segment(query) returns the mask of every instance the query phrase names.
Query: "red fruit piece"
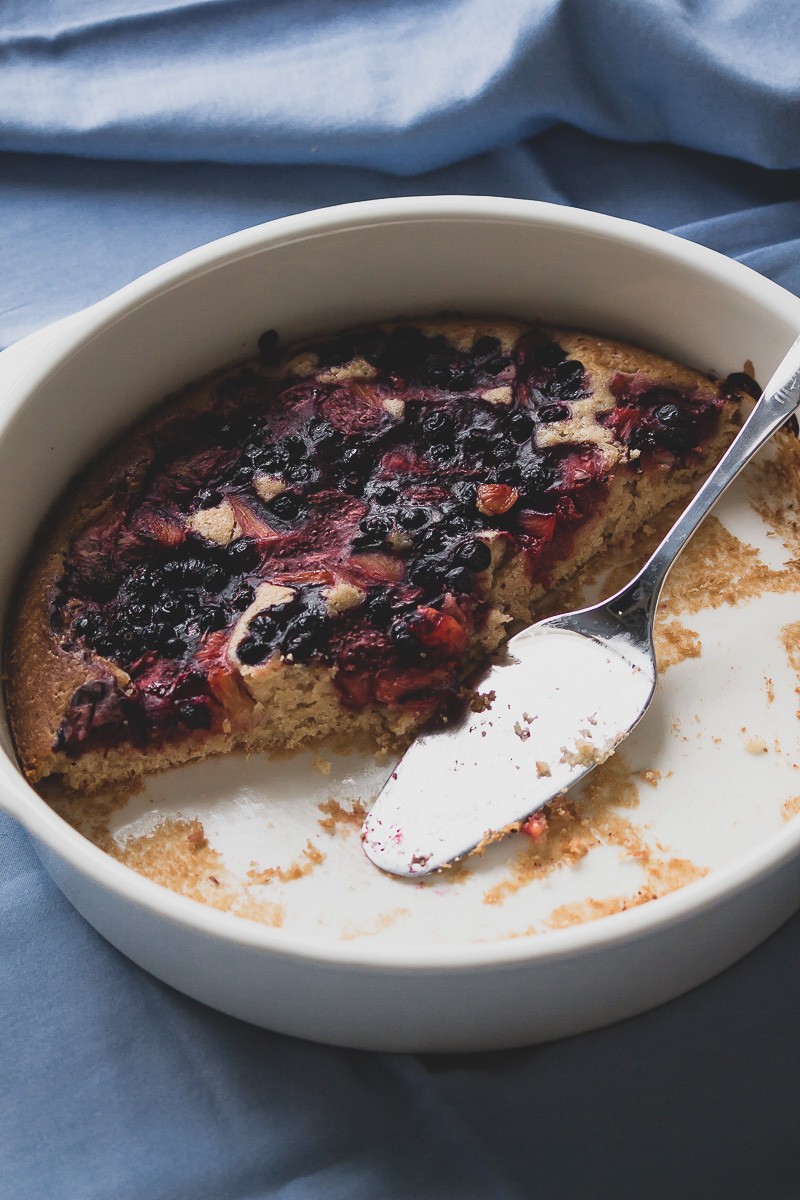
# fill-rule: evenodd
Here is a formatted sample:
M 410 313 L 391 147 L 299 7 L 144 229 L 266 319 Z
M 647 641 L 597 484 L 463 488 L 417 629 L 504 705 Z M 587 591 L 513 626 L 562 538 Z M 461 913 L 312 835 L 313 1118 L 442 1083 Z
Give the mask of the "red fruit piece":
M 467 641 L 467 634 L 463 625 L 454 616 L 426 606 L 418 609 L 410 618 L 408 622 L 409 628 L 414 637 L 425 649 L 430 656 L 439 660 L 458 657 L 465 652 Z
M 546 814 L 541 811 L 537 811 L 529 816 L 521 825 L 520 831 L 529 837 L 535 842 L 543 840 L 547 834 L 548 822 Z
M 363 431 L 377 428 L 387 415 L 382 406 L 382 398 L 377 389 L 370 385 L 360 381 L 352 381 L 344 386 L 338 388 L 325 398 L 321 406 L 322 415 L 337 429 L 346 434 L 356 434 Z
M 480 484 L 477 490 L 477 508 L 482 514 L 490 516 L 501 515 L 509 511 L 519 499 L 519 493 L 517 489 L 505 484 Z

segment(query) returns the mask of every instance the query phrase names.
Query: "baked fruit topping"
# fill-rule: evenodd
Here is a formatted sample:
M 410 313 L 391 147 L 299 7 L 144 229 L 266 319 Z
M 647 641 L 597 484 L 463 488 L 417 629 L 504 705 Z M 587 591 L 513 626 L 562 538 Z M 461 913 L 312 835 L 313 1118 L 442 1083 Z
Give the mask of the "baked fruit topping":
M 691 489 L 731 439 L 738 400 L 736 389 L 640 350 L 589 335 L 502 322 L 450 320 L 378 326 L 282 350 L 273 332 L 260 339 L 258 357 L 191 385 L 159 408 L 77 481 L 24 577 L 9 643 L 9 704 L 20 756 L 30 779 L 59 774 L 68 786 L 89 788 L 236 746 L 290 750 L 334 733 L 386 742 L 411 734 L 452 698 L 472 664 L 501 644 L 510 622 L 532 620 L 545 590 L 611 543 L 625 540 L 654 512 Z

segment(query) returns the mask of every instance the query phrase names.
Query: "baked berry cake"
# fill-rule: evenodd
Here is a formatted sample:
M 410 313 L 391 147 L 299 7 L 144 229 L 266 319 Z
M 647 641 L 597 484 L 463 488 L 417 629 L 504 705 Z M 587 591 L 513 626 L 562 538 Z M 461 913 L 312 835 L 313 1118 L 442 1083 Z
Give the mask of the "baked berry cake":
M 73 485 L 44 534 L 21 583 L 7 654 L 8 700 L 19 756 L 31 782 L 55 775 L 68 787 L 88 790 L 230 748 L 294 750 L 332 735 L 384 745 L 400 742 L 452 703 L 469 669 L 500 645 L 512 623 L 531 621 L 546 590 L 609 546 L 623 541 L 664 505 L 689 493 L 733 436 L 739 398 L 734 381 L 720 382 L 642 350 L 587 334 L 507 322 L 461 319 L 380 325 L 282 350 L 276 333 L 263 335 L 257 357 L 190 385 L 133 429 Z

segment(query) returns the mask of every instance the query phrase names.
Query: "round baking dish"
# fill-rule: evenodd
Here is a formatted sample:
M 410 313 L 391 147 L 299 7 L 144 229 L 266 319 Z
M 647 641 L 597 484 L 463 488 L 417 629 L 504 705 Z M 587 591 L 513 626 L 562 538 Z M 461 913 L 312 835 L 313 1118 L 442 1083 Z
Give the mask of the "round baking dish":
M 263 329 L 275 326 L 286 339 L 375 319 L 443 311 L 537 317 L 637 342 L 695 366 L 725 374 L 752 360 L 758 378 L 766 379 L 800 329 L 800 300 L 746 268 L 703 248 L 640 225 L 553 205 L 488 198 L 440 197 L 361 203 L 282 219 L 220 240 L 168 263 L 94 306 L 0 356 L 5 398 L 0 416 L 0 512 L 4 513 L 0 582 L 4 607 L 27 547 L 54 498 L 86 460 L 157 398 L 211 368 L 249 353 Z M 282 1032 L 354 1047 L 408 1051 L 484 1049 L 524 1044 L 581 1031 L 645 1010 L 705 980 L 747 952 L 791 914 L 800 900 L 800 819 L 767 829 L 743 852 L 681 889 L 640 907 L 537 936 L 458 941 L 417 931 L 410 940 L 344 939 L 271 927 L 194 902 L 144 878 L 104 853 L 67 824 L 23 781 L 4 717 L 0 761 L 0 804 L 31 831 L 48 872 L 87 920 L 131 959 L 173 986 L 223 1011 Z

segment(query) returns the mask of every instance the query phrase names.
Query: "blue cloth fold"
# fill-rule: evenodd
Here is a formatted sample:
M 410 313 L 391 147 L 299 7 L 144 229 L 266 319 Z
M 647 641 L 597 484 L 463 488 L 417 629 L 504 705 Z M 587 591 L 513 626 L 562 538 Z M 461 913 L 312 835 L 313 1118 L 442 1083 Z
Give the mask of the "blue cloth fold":
M 93 301 L 175 254 L 250 224 L 321 205 L 389 195 L 477 193 L 528 197 L 596 209 L 672 230 L 742 260 L 800 295 L 800 5 L 790 0 L 381 0 L 194 0 L 5 0 L 0 9 L 0 346 Z M 125 960 L 88 927 L 45 876 L 26 833 L 0 815 L 0 1200 L 438 1200 L 442 1197 L 563 1200 L 786 1200 L 800 1194 L 796 1085 L 800 1051 L 800 915 L 739 965 L 685 997 L 632 1021 L 564 1042 L 506 1053 L 440 1058 L 365 1054 L 301 1043 L 246 1026 L 181 997 Z
M 419 173 L 534 135 L 562 122 L 614 140 L 670 142 L 781 169 L 800 166 L 798 129 L 800 9 L 794 0 L 737 0 L 720 6 L 719 0 L 506 0 L 499 6 L 487 0 L 341 0 L 333 6 L 325 0 L 200 0 L 194 3 L 112 0 L 81 5 L 65 0 L 6 0 L 0 26 L 0 149 L 168 161 L 196 159 L 238 163 L 337 163 L 405 174 Z

